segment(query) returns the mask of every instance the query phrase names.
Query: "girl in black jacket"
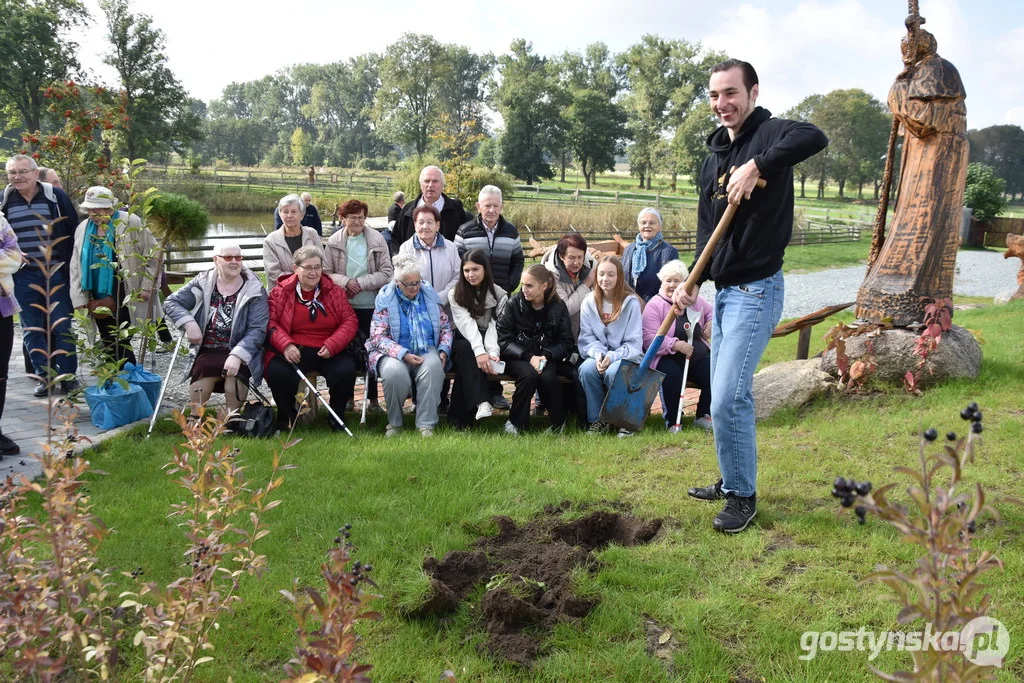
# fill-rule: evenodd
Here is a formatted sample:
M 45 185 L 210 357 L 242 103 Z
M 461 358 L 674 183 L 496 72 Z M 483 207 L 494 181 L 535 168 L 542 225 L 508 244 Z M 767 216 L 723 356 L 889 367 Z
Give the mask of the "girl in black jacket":
M 499 349 L 506 364 L 505 373 L 515 380 L 515 389 L 509 419 L 505 426 L 506 433 L 518 434 L 528 427 L 531 400 L 535 392 L 539 392 L 541 401 L 550 414 L 552 431 L 561 431 L 566 421 L 567 408 L 576 409 L 577 383 L 575 368 L 568 360 L 577 352 L 568 310 L 556 294 L 554 275 L 542 265 L 536 263 L 522 274 L 520 292 L 510 298 L 497 324 Z M 562 385 L 558 377 L 567 377 L 573 380 L 572 384 Z M 569 391 L 563 394 L 563 387 Z

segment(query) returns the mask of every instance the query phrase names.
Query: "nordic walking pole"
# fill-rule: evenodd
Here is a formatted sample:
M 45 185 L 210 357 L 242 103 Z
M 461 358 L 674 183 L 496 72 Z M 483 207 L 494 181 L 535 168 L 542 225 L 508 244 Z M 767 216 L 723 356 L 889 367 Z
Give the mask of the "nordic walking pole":
M 681 420 L 683 409 L 683 404 L 689 367 L 692 354 L 692 350 L 690 355 L 685 358 L 683 374 L 676 419 L 673 427 L 678 431 L 681 427 Z M 692 347 L 694 327 L 690 322 L 687 314 L 684 310 L 684 314 L 687 318 L 684 324 L 684 329 L 687 334 L 687 341 Z
M 368 398 L 368 386 L 370 375 L 369 371 L 367 371 L 364 381 L 364 397 L 362 402 L 362 406 L 360 424 L 365 426 L 366 421 Z M 376 383 L 376 378 L 374 380 Z
M 159 410 L 166 391 L 167 386 L 169 382 L 175 361 L 179 353 L 181 344 L 185 337 L 183 332 L 179 337 L 169 364 L 166 377 L 162 383 L 160 392 L 158 396 L 158 400 L 151 417 L 146 437 L 148 439 L 155 425 Z
M 354 434 L 349 429 L 343 420 L 333 409 L 314 384 L 306 376 L 297 364 L 290 361 L 285 358 L 285 361 L 289 363 L 301 380 L 309 389 L 326 409 L 336 422 L 350 437 L 354 438 Z

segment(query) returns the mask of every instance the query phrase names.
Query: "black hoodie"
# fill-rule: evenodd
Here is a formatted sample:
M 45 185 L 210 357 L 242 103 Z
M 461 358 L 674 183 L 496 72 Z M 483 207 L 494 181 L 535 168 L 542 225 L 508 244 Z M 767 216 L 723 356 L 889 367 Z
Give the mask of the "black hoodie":
M 826 148 L 828 140 L 821 130 L 809 123 L 773 118 L 768 110 L 757 106 L 744 123 L 736 139 L 730 140 L 727 128 L 720 127 L 708 137 L 707 144 L 711 153 L 704 163 L 700 175 L 700 193 L 695 264 L 728 204 L 725 192 L 728 171 L 753 159 L 767 185 L 764 189 L 754 189 L 750 199 L 741 202 L 730 227 L 719 243 L 699 281 L 714 280 L 717 288 L 744 284 L 771 276 L 782 267 L 784 251 L 792 235 L 794 190 L 792 166 Z

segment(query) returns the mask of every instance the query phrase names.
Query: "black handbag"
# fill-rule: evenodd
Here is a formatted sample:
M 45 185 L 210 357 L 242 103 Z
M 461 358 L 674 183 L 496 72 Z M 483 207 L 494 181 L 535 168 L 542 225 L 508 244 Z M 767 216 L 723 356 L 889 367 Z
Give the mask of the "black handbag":
M 247 378 L 246 383 L 250 390 L 257 396 L 259 400 L 251 400 L 246 402 L 234 417 L 228 421 L 227 428 L 235 434 L 255 438 L 263 438 L 272 437 L 277 431 L 276 421 L 274 409 L 269 400 Z

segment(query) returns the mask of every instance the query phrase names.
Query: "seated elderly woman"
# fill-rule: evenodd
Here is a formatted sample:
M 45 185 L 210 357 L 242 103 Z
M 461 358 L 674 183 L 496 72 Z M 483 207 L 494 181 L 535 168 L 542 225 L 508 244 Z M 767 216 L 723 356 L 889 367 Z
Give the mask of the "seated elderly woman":
M 439 232 L 441 225 L 439 211 L 431 205 L 421 205 L 414 210 L 412 216 L 415 234 L 399 247 L 398 254 L 413 257 L 418 261 L 422 276 L 439 296 L 441 304 L 447 307 L 450 291 L 458 280 L 461 267 L 461 260 L 456 244 L 452 241 L 446 240 Z
M 404 401 L 411 394 L 414 381 L 416 394 L 416 426 L 424 437 L 431 437 L 437 423 L 441 388 L 452 345 L 452 327 L 442 307 L 439 296 L 429 284 L 423 281 L 421 267 L 414 257 L 399 254 L 394 261 L 394 280 L 381 289 L 377 297 L 369 339 L 366 343 L 369 366 L 382 380 L 388 418 L 385 437 L 396 436 L 402 430 Z
M 541 261 L 555 276 L 557 295 L 565 304 L 571 318 L 572 332 L 578 337 L 580 329 L 580 314 L 583 301 L 591 292 L 595 283 L 595 260 L 588 251 L 587 242 L 580 233 L 569 233 L 560 238 L 556 246 L 547 250 Z
M 625 249 L 622 260 L 627 282 L 646 303 L 659 292 L 660 286 L 657 275 L 663 265 L 671 260 L 678 259 L 678 250 L 663 240 L 662 228 L 662 216 L 656 208 L 647 207 L 640 210 L 637 219 L 638 233 L 635 241 Z
M 280 200 L 278 209 L 282 222 L 281 227 L 273 231 L 265 238 L 263 246 L 263 260 L 268 291 L 274 289 L 282 277 L 290 278 L 293 273 L 293 255 L 301 246 L 321 246 L 321 238 L 314 229 L 300 224 L 306 212 L 306 205 L 298 194 L 290 194 Z
M 711 374 L 710 345 L 713 306 L 699 295 L 697 301 L 676 319 L 675 325 L 664 338 L 650 367 L 666 374 L 661 388 L 664 419 L 668 428 L 674 432 L 682 388 L 683 372 L 686 359 L 690 359 L 686 380 L 696 383 L 700 389 L 694 425 L 711 432 L 712 424 L 710 415 L 711 397 Z M 662 323 L 673 305 L 672 298 L 675 291 L 687 278 L 688 270 L 681 260 L 671 260 L 657 272 L 662 284 L 659 293 L 648 302 L 642 317 L 644 351 L 650 348 Z M 689 321 L 689 333 L 685 327 Z M 693 341 L 687 341 L 688 334 Z
M 105 354 L 112 359 L 136 363 L 130 337 L 121 337 L 121 324 L 145 319 L 155 286 L 156 272 L 155 239 L 138 216 L 116 209 L 116 196 L 107 187 L 95 186 L 89 188 L 81 205 L 88 213 L 88 218 L 80 223 L 76 229 L 70 268 L 70 297 L 75 308 L 87 309 L 99 333 Z M 158 296 L 153 302 L 155 318 L 159 319 L 162 315 Z M 134 300 L 126 303 L 125 299 L 131 293 Z
M 242 252 L 237 244 L 221 242 L 214 247 L 213 269 L 198 274 L 165 300 L 165 314 L 174 326 L 184 330 L 194 362 L 185 375 L 191 379 L 190 394 L 192 402 L 205 404 L 213 392 L 223 392 L 228 410 L 239 410 L 247 397 L 249 379 L 256 385 L 263 379 L 262 351 L 269 319 L 269 308 L 266 291 L 257 275 L 244 265 Z
M 330 407 L 340 416 L 350 398 L 358 370 L 354 355 L 346 350 L 357 332 L 358 322 L 343 289 L 335 284 L 330 276 L 323 273 L 324 251 L 318 246 L 305 246 L 298 249 L 293 256 L 293 274 L 280 280 L 269 296 L 270 318 L 265 366 L 266 378 L 278 409 L 278 427 L 282 430 L 289 429 L 297 416 L 295 397 L 300 380 L 295 367 L 305 373 L 316 372 L 325 378 L 330 394 Z M 331 422 L 332 429 L 341 429 L 341 425 Z

